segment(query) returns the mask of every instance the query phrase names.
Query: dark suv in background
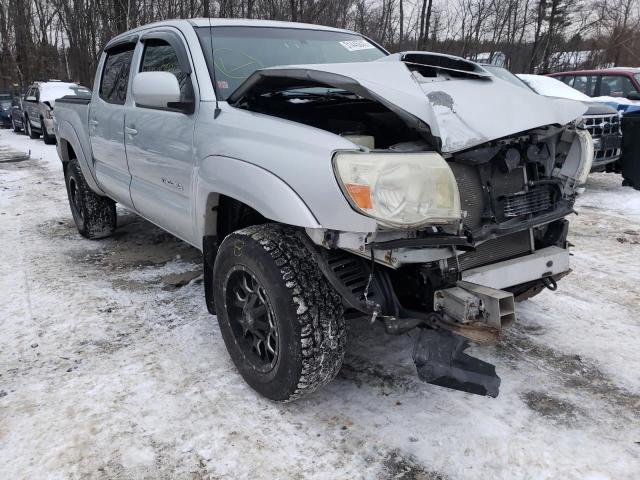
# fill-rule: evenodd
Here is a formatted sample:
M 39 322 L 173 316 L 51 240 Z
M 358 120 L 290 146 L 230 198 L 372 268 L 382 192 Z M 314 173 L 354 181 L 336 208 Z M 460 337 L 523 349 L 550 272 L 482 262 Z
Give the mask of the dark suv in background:
M 11 122 L 11 118 L 12 96 L 9 94 L 0 94 L 0 125 L 4 128 L 9 128 L 12 126 Z
M 610 68 L 612 69 L 594 70 L 585 70 L 556 73 L 547 75 L 558 79 L 577 90 L 591 97 L 608 96 L 612 97 L 625 98 L 632 100 L 640 100 L 640 68 Z

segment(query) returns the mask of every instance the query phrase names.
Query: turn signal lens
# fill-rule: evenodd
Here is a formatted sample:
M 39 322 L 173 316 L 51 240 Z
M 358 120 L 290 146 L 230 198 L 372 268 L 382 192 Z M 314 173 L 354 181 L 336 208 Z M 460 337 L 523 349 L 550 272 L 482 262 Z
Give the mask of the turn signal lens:
M 359 208 L 364 209 L 369 209 L 373 208 L 370 189 L 369 185 L 363 185 L 347 183 L 345 186 L 350 195 L 352 199 Z

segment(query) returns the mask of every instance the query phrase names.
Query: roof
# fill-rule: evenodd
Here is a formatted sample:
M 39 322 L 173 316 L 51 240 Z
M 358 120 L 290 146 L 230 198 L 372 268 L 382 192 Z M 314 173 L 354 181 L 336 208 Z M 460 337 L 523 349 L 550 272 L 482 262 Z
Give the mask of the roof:
M 581 75 L 588 74 L 619 74 L 624 75 L 636 73 L 640 72 L 640 69 L 636 69 L 625 67 L 615 67 L 611 68 L 604 69 L 578 70 L 552 73 L 547 75 L 550 76 L 573 75 L 579 74 Z
M 294 22 L 265 20 L 226 18 L 195 18 L 193 19 L 177 19 L 165 20 L 146 24 L 119 34 L 113 38 L 125 37 L 130 34 L 142 31 L 152 27 L 168 26 L 181 27 L 191 26 L 196 27 L 221 26 L 238 26 L 261 27 L 294 28 L 332 31 L 356 34 L 355 32 L 326 26 Z
M 360 35 L 355 32 L 326 26 L 294 22 L 247 19 L 217 18 L 195 18 L 193 19 L 176 19 L 159 21 L 143 25 L 119 34 L 110 39 L 105 48 L 106 48 L 133 34 L 140 33 L 151 28 L 166 26 L 174 27 L 184 31 L 185 28 L 214 26 L 259 27 L 284 28 L 292 28 L 318 30 L 338 32 Z
M 197 18 L 188 20 L 189 23 L 195 27 L 220 26 L 239 26 L 262 27 L 293 28 L 332 31 L 350 33 L 356 33 L 351 31 L 321 25 L 293 22 L 265 20 L 245 19 L 215 18 Z

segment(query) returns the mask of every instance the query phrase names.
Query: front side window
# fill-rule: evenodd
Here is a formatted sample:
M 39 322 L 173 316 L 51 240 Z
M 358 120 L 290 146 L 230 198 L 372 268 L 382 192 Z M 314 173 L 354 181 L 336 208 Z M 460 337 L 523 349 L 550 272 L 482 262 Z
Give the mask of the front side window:
M 635 79 L 638 84 L 640 84 L 640 73 L 638 73 L 634 75 Z
M 194 97 L 189 75 L 182 71 L 177 55 L 173 47 L 163 40 L 155 39 L 145 41 L 145 48 L 140 68 L 140 72 L 150 72 L 154 71 L 169 72 L 175 75 L 180 86 L 181 94 L 181 101 L 192 101 Z
M 618 97 L 622 97 L 626 98 L 629 93 L 636 91 L 631 81 L 628 77 L 620 75 L 609 75 L 602 77 L 600 91 L 600 95 L 605 96 Z
M 196 28 L 212 79 L 215 78 L 215 87 L 218 98 L 224 100 L 248 77 L 258 69 L 276 66 L 374 61 L 388 54 L 359 35 L 342 32 L 289 28 L 259 27 L 231 27 L 221 26 L 212 28 L 206 27 Z
M 134 50 L 134 44 L 127 44 L 127 45 L 107 51 L 107 57 L 105 61 L 100 85 L 99 94 L 100 98 L 109 103 L 118 104 L 123 105 L 125 103 L 129 79 L 130 68 Z

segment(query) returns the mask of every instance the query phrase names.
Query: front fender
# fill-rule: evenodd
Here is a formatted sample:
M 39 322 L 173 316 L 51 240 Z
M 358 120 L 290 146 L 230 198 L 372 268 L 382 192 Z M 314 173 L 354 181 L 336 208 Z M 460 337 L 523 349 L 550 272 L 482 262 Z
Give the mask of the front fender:
M 194 172 L 196 225 L 195 238 L 202 238 L 205 234 L 206 219 L 208 214 L 208 199 L 211 194 L 222 194 L 240 201 L 249 206 L 266 218 L 281 223 L 308 228 L 320 228 L 318 221 L 304 202 L 292 188 L 281 179 L 265 169 L 238 159 L 222 156 L 208 156 L 199 163 Z
M 57 146 L 58 155 L 62 162 L 66 162 L 70 160 L 68 153 L 63 142 L 69 143 L 74 152 L 84 177 L 87 183 L 92 190 L 100 195 L 106 195 L 98 185 L 92 169 L 88 160 L 91 156 L 91 150 L 87 140 L 87 145 L 83 148 L 82 143 L 72 124 L 66 120 L 58 121 L 56 134 L 58 139 Z M 85 147 L 87 150 L 85 155 Z

